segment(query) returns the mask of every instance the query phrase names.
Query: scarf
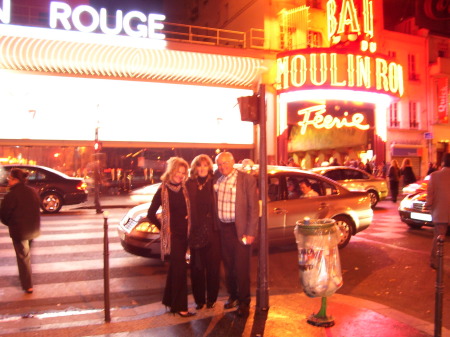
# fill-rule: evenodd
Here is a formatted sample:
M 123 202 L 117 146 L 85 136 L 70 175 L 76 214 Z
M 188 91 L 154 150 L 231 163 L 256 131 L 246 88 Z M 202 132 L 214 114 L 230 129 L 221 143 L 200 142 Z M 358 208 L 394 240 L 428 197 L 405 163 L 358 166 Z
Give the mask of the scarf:
M 164 260 L 164 256 L 170 254 L 171 250 L 171 245 L 170 214 L 169 189 L 174 192 L 179 192 L 182 188 L 183 195 L 186 203 L 188 222 L 188 230 L 187 232 L 189 236 L 191 226 L 190 203 L 187 192 L 184 182 L 178 185 L 174 185 L 166 182 L 161 185 L 162 187 L 161 193 L 162 205 L 161 232 L 160 230 L 161 250 L 161 260 L 165 261 Z

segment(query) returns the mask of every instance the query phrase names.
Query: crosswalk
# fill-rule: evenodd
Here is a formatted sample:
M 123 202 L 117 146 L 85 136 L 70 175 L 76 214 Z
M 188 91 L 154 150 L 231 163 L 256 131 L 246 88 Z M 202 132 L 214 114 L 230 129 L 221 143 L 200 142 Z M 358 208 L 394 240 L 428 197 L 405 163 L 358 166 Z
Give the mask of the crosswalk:
M 0 293 L 0 321 L 19 312 L 23 313 L 24 303 L 29 311 L 36 311 L 43 306 L 57 310 L 76 307 L 85 309 L 100 306 L 104 295 L 104 236 L 103 217 L 86 211 L 86 214 L 42 216 L 41 236 L 33 241 L 32 254 L 32 263 L 34 287 L 34 294 L 25 294 L 20 286 L 15 255 L 6 225 L 0 225 Z M 165 282 L 166 265 L 157 260 L 142 258 L 124 252 L 117 236 L 116 226 L 122 213 L 118 210 L 108 220 L 109 255 L 107 254 L 109 261 L 110 289 L 111 299 L 120 298 L 122 303 L 133 302 L 133 296 L 155 292 L 158 301 Z

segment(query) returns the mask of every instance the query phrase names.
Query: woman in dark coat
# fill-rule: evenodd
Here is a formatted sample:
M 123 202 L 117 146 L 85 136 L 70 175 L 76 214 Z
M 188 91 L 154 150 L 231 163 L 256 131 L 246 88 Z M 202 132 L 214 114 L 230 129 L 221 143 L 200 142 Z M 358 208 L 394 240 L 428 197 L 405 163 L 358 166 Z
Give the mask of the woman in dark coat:
M 392 161 L 388 171 L 389 186 L 391 194 L 392 201 L 395 203 L 397 200 L 398 195 L 399 191 L 400 169 L 397 160 L 392 160 Z
M 10 190 L 5 196 L 1 205 L 0 212 L 1 221 L 8 227 L 10 236 L 12 239 L 16 255 L 19 272 L 20 281 L 23 289 L 26 293 L 32 293 L 33 289 L 31 263 L 31 251 L 30 251 L 32 240 L 40 235 L 40 200 L 36 191 L 25 184 L 28 173 L 18 168 L 13 168 L 8 178 L 8 182 Z
M 185 185 L 189 165 L 184 159 L 177 157 L 172 157 L 167 162 L 167 168 L 165 172 L 161 177 L 162 183 L 155 195 L 149 208 L 147 216 L 150 221 L 157 226 L 160 231 L 161 245 L 161 256 L 163 260 L 165 255 L 170 255 L 170 263 L 162 302 L 165 306 L 170 308 L 170 312 L 185 317 L 190 317 L 196 314 L 188 311 L 187 269 L 186 256 L 188 245 L 188 236 L 190 224 L 190 205 L 187 191 Z M 155 215 L 160 207 L 163 208 L 160 219 Z
M 221 258 L 220 235 L 217 227 L 214 222 L 215 210 L 213 183 L 213 161 L 206 155 L 200 155 L 195 157 L 191 164 L 190 177 L 186 184 L 188 190 L 191 207 L 191 220 L 192 224 L 189 240 L 189 244 L 191 256 L 191 279 L 193 295 L 196 303 L 196 310 L 202 309 L 205 304 L 207 308 L 213 308 L 217 299 L 220 285 L 220 266 Z
M 406 186 L 412 183 L 416 182 L 417 179 L 416 178 L 412 168 L 411 161 L 409 158 L 405 158 L 402 163 L 401 172 L 402 177 L 403 175 L 403 185 Z

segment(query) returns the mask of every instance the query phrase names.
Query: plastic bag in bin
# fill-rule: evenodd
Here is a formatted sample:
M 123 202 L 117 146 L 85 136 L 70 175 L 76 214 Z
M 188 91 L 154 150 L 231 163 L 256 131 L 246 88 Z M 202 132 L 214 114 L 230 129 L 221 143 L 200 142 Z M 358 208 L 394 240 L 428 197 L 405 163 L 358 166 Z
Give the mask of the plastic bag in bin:
M 333 219 L 324 219 L 312 220 L 306 219 L 301 221 L 297 221 L 294 231 L 296 239 L 298 251 L 298 258 L 300 278 L 305 294 L 310 297 L 328 297 L 337 291 L 343 284 L 338 247 L 339 237 L 339 231 Z

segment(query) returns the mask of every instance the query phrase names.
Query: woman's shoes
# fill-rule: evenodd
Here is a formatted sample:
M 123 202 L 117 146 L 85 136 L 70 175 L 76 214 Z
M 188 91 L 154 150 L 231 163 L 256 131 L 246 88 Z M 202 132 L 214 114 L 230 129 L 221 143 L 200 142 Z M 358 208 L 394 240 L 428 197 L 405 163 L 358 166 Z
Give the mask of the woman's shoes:
M 33 288 L 27 288 L 29 289 L 24 289 L 24 291 L 28 294 L 34 293 L 33 292 Z
M 181 312 L 172 312 L 174 315 L 177 314 L 181 317 L 186 318 L 191 317 L 196 315 L 196 313 L 190 312 L 189 311 L 183 312 L 179 311 Z
M 215 304 L 215 302 L 209 302 L 206 304 L 206 308 L 209 309 L 214 308 Z
M 204 304 L 197 304 L 196 309 L 197 310 L 201 310 L 204 306 Z

